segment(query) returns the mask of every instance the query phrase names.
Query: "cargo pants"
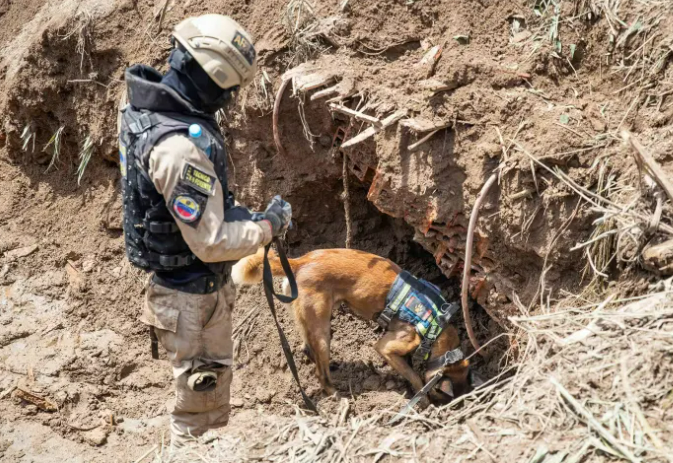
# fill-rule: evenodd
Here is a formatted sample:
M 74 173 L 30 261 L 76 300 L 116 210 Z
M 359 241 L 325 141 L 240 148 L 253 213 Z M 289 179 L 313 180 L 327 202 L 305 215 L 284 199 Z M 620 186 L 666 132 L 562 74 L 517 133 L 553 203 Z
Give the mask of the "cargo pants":
M 175 404 L 168 407 L 171 418 L 171 433 L 173 442 L 179 445 L 212 429 L 224 426 L 228 423 L 230 408 L 230 387 L 232 379 L 232 314 L 236 293 L 235 285 L 230 280 L 217 291 L 209 294 L 191 294 L 164 287 L 150 280 L 147 292 L 145 305 L 140 321 L 153 327 L 159 342 L 167 352 L 172 367 L 176 390 Z M 215 372 L 218 376 L 215 389 L 205 392 L 193 391 L 188 385 L 188 378 L 191 374 L 205 371 Z

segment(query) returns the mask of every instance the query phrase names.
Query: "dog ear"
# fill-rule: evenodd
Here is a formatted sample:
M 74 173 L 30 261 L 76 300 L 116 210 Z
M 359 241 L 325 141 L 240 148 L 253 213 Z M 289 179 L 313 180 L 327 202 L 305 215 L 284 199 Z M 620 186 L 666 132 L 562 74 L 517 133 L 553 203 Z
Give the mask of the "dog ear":
M 444 377 L 440 382 L 439 385 L 439 389 L 445 394 L 454 399 L 455 395 L 452 382 L 449 378 Z

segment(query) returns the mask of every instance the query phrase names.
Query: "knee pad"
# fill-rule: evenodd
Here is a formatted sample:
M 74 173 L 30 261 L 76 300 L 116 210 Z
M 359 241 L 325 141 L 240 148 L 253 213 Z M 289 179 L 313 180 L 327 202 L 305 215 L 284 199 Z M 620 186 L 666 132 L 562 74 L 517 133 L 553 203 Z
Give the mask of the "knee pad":
M 209 392 L 215 389 L 217 382 L 218 378 L 218 374 L 212 371 L 200 371 L 192 374 L 188 376 L 187 380 L 187 384 L 190 389 L 196 392 Z

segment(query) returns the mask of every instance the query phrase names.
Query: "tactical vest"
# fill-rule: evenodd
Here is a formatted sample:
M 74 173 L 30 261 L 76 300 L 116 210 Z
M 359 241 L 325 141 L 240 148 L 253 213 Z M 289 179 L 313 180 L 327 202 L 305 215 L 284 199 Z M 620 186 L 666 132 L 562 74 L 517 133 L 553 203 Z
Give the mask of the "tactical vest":
M 188 137 L 188 129 L 191 124 L 199 124 L 210 141 L 211 151 L 210 158 L 213 163 L 216 175 L 224 191 L 228 193 L 227 184 L 226 157 L 223 139 L 214 120 L 206 117 L 187 116 L 177 113 L 162 113 L 136 109 L 128 104 L 122 111 L 121 124 L 119 138 L 120 168 L 122 172 L 122 189 L 124 213 L 124 231 L 127 257 L 132 264 L 143 269 L 164 272 L 188 267 L 200 263 L 204 266 L 190 250 L 183 238 L 163 196 L 156 189 L 148 174 L 149 159 L 152 148 L 161 140 L 170 134 L 183 134 Z M 225 211 L 233 206 L 233 197 L 229 196 L 224 203 Z
M 414 327 L 421 338 L 421 342 L 412 357 L 412 362 L 417 371 L 428 367 L 427 362 L 433 345 L 460 307 L 458 303 L 448 303 L 443 297 L 439 288 L 431 283 L 422 279 L 418 279 L 406 271 L 402 271 L 397 276 L 386 298 L 386 306 L 377 321 L 383 328 L 387 328 L 392 319 L 396 317 Z M 460 347 L 446 353 L 442 358 L 433 361 L 433 368 L 438 365 L 438 361 L 454 363 L 463 359 L 462 351 Z

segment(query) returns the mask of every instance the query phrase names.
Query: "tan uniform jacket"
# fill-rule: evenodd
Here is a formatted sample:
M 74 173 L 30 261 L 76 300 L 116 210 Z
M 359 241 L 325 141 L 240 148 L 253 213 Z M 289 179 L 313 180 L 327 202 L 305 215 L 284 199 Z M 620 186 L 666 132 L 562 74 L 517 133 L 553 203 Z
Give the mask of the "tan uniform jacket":
M 266 221 L 257 222 L 249 221 L 226 222 L 223 206 L 226 194 L 216 176 L 213 164 L 204 153 L 184 135 L 169 135 L 157 144 L 150 153 L 148 173 L 158 192 L 164 196 L 168 207 L 174 217 L 184 239 L 193 253 L 204 262 L 220 262 L 237 260 L 256 252 L 259 246 L 268 244 L 272 238 L 270 223 Z M 180 184 L 187 164 L 213 177 L 215 184 L 213 194 L 209 196 L 196 224 L 184 222 L 176 213 L 171 203 L 176 186 Z
M 148 173 L 159 193 L 164 196 L 167 206 L 173 215 L 184 239 L 192 252 L 203 262 L 219 262 L 237 260 L 256 252 L 260 245 L 265 245 L 272 241 L 272 231 L 269 221 L 254 222 L 250 221 L 225 222 L 223 207 L 226 193 L 217 179 L 212 162 L 184 135 L 171 135 L 162 140 L 155 146 L 150 154 Z M 184 222 L 177 217 L 170 203 L 174 191 L 181 179 L 184 167 L 187 163 L 215 178 L 214 194 L 210 196 L 196 226 Z M 120 109 L 127 105 L 127 95 L 124 91 L 119 104 Z M 121 111 L 117 119 L 118 134 L 121 127 Z

